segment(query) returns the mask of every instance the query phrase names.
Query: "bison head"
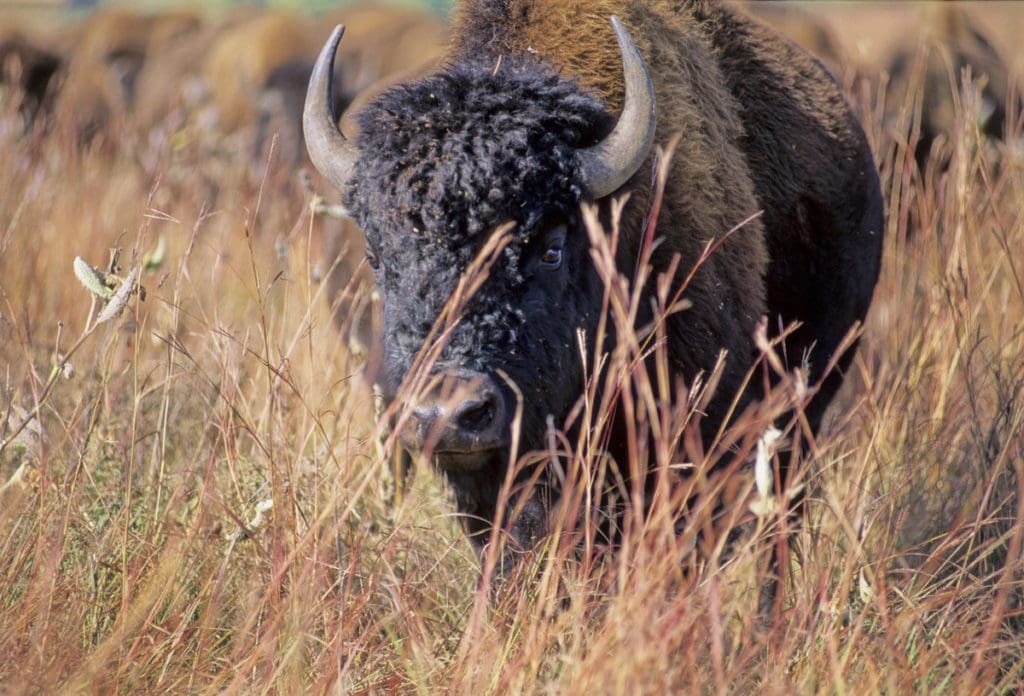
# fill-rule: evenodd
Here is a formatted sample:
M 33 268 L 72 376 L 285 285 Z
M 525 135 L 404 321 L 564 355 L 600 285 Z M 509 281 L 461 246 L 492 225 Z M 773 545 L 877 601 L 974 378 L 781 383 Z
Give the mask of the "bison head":
M 432 380 L 408 406 L 412 416 L 400 435 L 408 449 L 430 451 L 439 467 L 455 478 L 482 474 L 498 482 L 509 455 L 513 414 L 522 402 L 520 450 L 540 448 L 548 416 L 559 425 L 581 393 L 583 376 L 577 330 L 592 335 L 604 295 L 590 259 L 588 237 L 578 217 L 579 203 L 612 195 L 636 173 L 652 147 L 655 121 L 654 93 L 643 60 L 627 31 L 613 19 L 622 52 L 627 100 L 617 124 L 599 100 L 534 56 L 503 57 L 486 62 L 459 61 L 429 78 L 396 87 L 380 96 L 361 113 L 358 145 L 351 144 L 338 130 L 331 97 L 332 60 L 343 30 L 339 26 L 325 47 L 312 74 L 304 115 L 305 133 L 312 161 L 326 178 L 344 192 L 344 205 L 366 233 L 368 259 L 381 292 L 385 335 L 382 373 L 377 380 L 392 399 L 439 325 L 457 285 L 500 228 L 511 230 L 487 268 L 486 278 L 461 309 L 457 323 L 450 325 L 432 368 Z

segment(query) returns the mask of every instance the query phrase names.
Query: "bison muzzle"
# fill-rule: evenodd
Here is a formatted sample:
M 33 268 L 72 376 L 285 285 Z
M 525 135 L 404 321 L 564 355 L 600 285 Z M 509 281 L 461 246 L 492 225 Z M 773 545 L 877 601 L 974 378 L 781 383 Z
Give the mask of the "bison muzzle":
M 492 454 L 502 455 L 510 448 L 509 425 L 504 397 L 492 379 L 485 374 L 459 369 L 439 371 L 435 386 L 419 396 L 411 408 L 412 423 L 401 430 L 401 442 L 412 451 L 432 451 L 439 465 L 446 468 L 475 469 L 482 465 L 485 457 Z

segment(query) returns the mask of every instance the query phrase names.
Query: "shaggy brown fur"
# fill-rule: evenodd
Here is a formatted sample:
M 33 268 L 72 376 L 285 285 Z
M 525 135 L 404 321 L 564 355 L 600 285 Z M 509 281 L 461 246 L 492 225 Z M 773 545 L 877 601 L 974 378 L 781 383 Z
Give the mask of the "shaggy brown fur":
M 839 43 L 829 27 L 818 17 L 801 7 L 786 3 L 764 2 L 747 2 L 740 6 L 743 11 L 757 20 L 766 24 L 820 60 L 838 76 L 847 62 Z

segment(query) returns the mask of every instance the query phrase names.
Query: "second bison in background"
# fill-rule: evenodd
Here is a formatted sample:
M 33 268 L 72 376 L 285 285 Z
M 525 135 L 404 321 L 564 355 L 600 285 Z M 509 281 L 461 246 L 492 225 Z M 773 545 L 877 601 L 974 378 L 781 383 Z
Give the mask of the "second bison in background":
M 412 450 L 428 450 L 455 490 L 458 505 L 479 544 L 494 515 L 513 446 L 511 428 L 519 390 L 523 411 L 518 451 L 543 448 L 547 422 L 562 426 L 585 387 L 578 331 L 593 342 L 604 296 L 580 213 L 581 202 L 598 201 L 608 223 L 608 200 L 630 191 L 616 260 L 621 274 L 633 276 L 652 203 L 653 148 L 679 134 L 656 231 L 660 239 L 651 263 L 661 273 L 679 256 L 684 273 L 697 265 L 710 239 L 721 242 L 685 287 L 691 309 L 669 316 L 667 330 L 670 370 L 689 384 L 712 371 L 722 350 L 729 354 L 719 385 L 701 424 L 706 436 L 720 427 L 757 354 L 753 336 L 757 320 L 766 315 L 771 327 L 801 322 L 786 341 L 786 355 L 822 387 L 805 414 L 815 430 L 853 355 L 835 355 L 844 337 L 867 313 L 881 263 L 883 212 L 876 167 L 861 128 L 827 70 L 800 49 L 726 6 L 704 1 L 630 0 L 466 0 L 458 9 L 452 50 L 440 72 L 386 91 L 362 110 L 357 144 L 339 132 L 330 94 L 331 61 L 342 34 L 336 30 L 313 71 L 304 116 L 309 154 L 322 175 L 344 192 L 344 203 L 366 234 L 368 253 L 382 297 L 384 332 L 383 367 L 378 379 L 387 399 L 394 399 L 462 276 L 497 227 L 514 222 L 511 241 L 449 335 L 434 367 L 437 387 L 417 396 L 402 442 Z M 557 476 L 542 471 L 540 491 L 511 528 L 512 538 L 525 546 L 545 532 L 546 501 L 557 494 Z M 626 459 L 625 440 L 610 443 L 611 455 Z M 834 359 L 840 369 L 825 374 Z
M 951 155 L 948 142 L 956 131 L 959 109 L 973 105 L 967 103 L 965 78 L 968 73 L 979 89 L 978 128 L 989 138 L 998 140 L 1004 137 L 1008 105 L 1012 105 L 1011 114 L 1019 114 L 1024 106 L 1021 95 L 1012 88 L 1013 80 L 1009 67 L 982 26 L 973 21 L 968 11 L 958 3 L 924 4 L 921 13 L 922 36 L 917 46 L 901 46 L 891 58 L 888 67 L 894 112 L 920 97 L 920 123 L 914 153 L 919 169 L 925 170 L 931 159 L 944 167 Z M 887 118 L 890 124 L 898 121 L 898 115 L 894 113 Z M 945 147 L 938 152 L 932 152 L 937 142 Z

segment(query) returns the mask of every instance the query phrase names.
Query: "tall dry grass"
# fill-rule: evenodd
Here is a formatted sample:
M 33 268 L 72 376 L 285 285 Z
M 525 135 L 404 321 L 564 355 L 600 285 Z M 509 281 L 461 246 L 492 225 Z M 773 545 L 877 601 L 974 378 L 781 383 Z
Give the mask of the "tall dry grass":
M 615 233 L 589 221 L 595 261 L 608 286 L 606 323 L 621 339 L 608 355 L 587 356 L 591 385 L 575 417 L 590 426 L 573 442 L 552 431 L 547 454 L 568 491 L 552 516 L 559 533 L 522 563 L 519 578 L 495 594 L 478 580 L 500 571 L 501 535 L 479 562 L 464 539 L 442 483 L 423 466 L 400 497 L 379 410 L 313 276 L 315 231 L 307 193 L 280 169 L 257 172 L 187 132 L 156 142 L 120 132 L 82 151 L 61 135 L 23 137 L 3 129 L 0 206 L 0 683 L 7 692 L 191 692 L 371 693 L 401 691 L 480 693 L 849 692 L 994 692 L 1022 689 L 1020 489 L 1024 482 L 1024 182 L 1019 121 L 1005 144 L 979 141 L 976 98 L 965 94 L 958 127 L 934 155 L 950 164 L 919 173 L 913 164 L 914 104 L 884 128 L 879 94 L 863 89 L 859 104 L 879 160 L 889 208 L 884 270 L 852 373 L 796 480 L 808 497 L 805 523 L 795 531 L 784 587 L 769 621 L 757 618 L 758 594 L 768 575 L 765 548 L 785 530 L 787 491 L 776 488 L 767 506 L 748 467 L 765 427 L 812 386 L 788 376 L 774 399 L 708 448 L 686 434 L 704 395 L 699 384 L 682 394 L 667 378 L 659 324 L 635 329 L 638 297 L 613 268 Z M 650 469 L 657 482 L 653 503 L 626 514 L 621 549 L 603 553 L 591 504 L 616 474 L 599 453 L 608 395 L 627 384 L 618 403 L 635 426 L 629 470 Z M 122 278 L 161 245 L 167 245 L 162 265 L 139 271 L 146 298 L 134 294 L 120 317 L 96 324 L 99 302 L 73 278 L 76 255 L 106 271 L 115 247 Z M 684 311 L 661 283 L 660 312 Z M 648 351 L 655 355 L 650 373 L 637 366 Z M 686 467 L 691 476 L 678 484 L 672 470 Z M 768 341 L 761 370 L 773 368 Z

